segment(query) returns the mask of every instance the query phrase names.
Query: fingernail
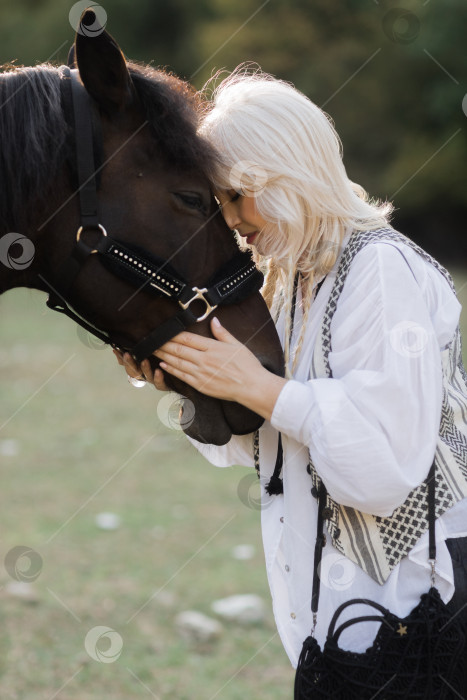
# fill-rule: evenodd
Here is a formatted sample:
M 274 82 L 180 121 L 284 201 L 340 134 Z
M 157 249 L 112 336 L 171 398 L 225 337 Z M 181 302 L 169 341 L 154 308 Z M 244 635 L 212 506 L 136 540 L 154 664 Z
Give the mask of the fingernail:
M 168 365 L 164 362 L 160 362 L 160 367 L 166 368 L 167 366 Z
M 217 317 L 213 317 L 213 325 L 217 327 L 221 327 L 221 324 Z

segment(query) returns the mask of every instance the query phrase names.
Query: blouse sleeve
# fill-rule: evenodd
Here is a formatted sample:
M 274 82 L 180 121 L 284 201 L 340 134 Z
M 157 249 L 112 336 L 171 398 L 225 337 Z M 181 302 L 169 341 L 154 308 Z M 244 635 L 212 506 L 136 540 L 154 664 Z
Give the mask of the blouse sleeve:
M 332 351 L 329 356 L 333 378 L 318 378 L 302 383 L 292 380 L 285 385 L 275 405 L 271 421 L 274 427 L 308 447 L 315 467 L 332 498 L 340 503 L 374 515 L 387 516 L 403 503 L 410 491 L 425 479 L 432 462 L 438 437 L 442 399 L 441 349 L 452 339 L 459 321 L 460 305 L 447 283 L 436 269 L 428 276 L 426 262 L 410 251 L 419 260 L 409 266 L 407 257 L 395 246 L 382 243 L 365 246 L 354 258 L 331 324 Z
M 229 442 L 223 446 L 218 446 L 201 443 L 187 436 L 189 440 L 204 457 L 215 466 L 220 467 L 226 467 L 236 465 L 254 467 L 253 448 L 253 433 L 241 436 L 233 436 Z

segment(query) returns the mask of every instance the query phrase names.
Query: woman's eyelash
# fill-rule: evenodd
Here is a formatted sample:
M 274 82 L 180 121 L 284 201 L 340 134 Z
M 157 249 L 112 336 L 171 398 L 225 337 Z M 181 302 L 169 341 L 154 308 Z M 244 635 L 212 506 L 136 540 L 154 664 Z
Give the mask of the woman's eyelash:
M 230 202 L 234 202 L 238 200 L 242 195 L 242 193 L 240 192 L 235 191 L 233 195 L 228 195 L 230 194 L 226 193 L 227 201 Z M 222 203 L 219 198 L 215 195 L 214 194 L 214 198 L 219 208 L 222 209 L 224 205 Z

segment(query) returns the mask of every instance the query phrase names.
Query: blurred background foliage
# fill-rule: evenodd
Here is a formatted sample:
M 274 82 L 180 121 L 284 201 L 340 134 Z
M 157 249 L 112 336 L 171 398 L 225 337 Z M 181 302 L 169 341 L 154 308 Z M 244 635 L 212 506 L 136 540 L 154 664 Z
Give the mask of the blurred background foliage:
M 467 53 L 463 50 L 467 11 L 466 0 L 213 0 L 102 0 L 108 17 L 107 30 L 114 35 L 129 58 L 167 67 L 199 88 L 218 68 L 232 69 L 242 61 L 257 61 L 263 69 L 292 82 L 331 115 L 341 136 L 348 175 L 377 197 L 393 199 L 397 208 L 394 224 L 444 261 L 465 259 L 467 247 L 463 233 L 467 202 L 464 167 L 467 159 L 466 115 L 461 107 L 466 91 Z M 64 62 L 74 34 L 67 17 L 73 4 L 65 0 L 2 0 L 0 7 L 0 60 L 34 65 L 45 60 Z

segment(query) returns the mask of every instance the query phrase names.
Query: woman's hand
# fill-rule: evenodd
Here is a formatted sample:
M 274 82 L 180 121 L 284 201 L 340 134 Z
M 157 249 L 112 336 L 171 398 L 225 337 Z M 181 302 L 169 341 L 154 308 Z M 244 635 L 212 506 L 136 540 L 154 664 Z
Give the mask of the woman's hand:
M 155 356 L 161 360 L 160 366 L 168 373 L 193 387 L 202 393 L 216 398 L 238 402 L 268 419 L 270 418 L 276 400 L 286 380 L 276 376 L 264 368 L 259 361 L 247 347 L 237 340 L 214 318 L 211 322 L 211 330 L 215 339 L 208 338 L 187 332 L 183 332 L 154 352 Z
M 157 368 L 154 373 L 149 360 L 144 360 L 139 367 L 135 361 L 129 353 L 122 353 L 114 349 L 113 350 L 114 354 L 116 357 L 119 364 L 124 367 L 129 377 L 142 380 L 154 384 L 155 388 L 161 391 L 169 391 L 169 390 L 164 381 L 163 371 Z

